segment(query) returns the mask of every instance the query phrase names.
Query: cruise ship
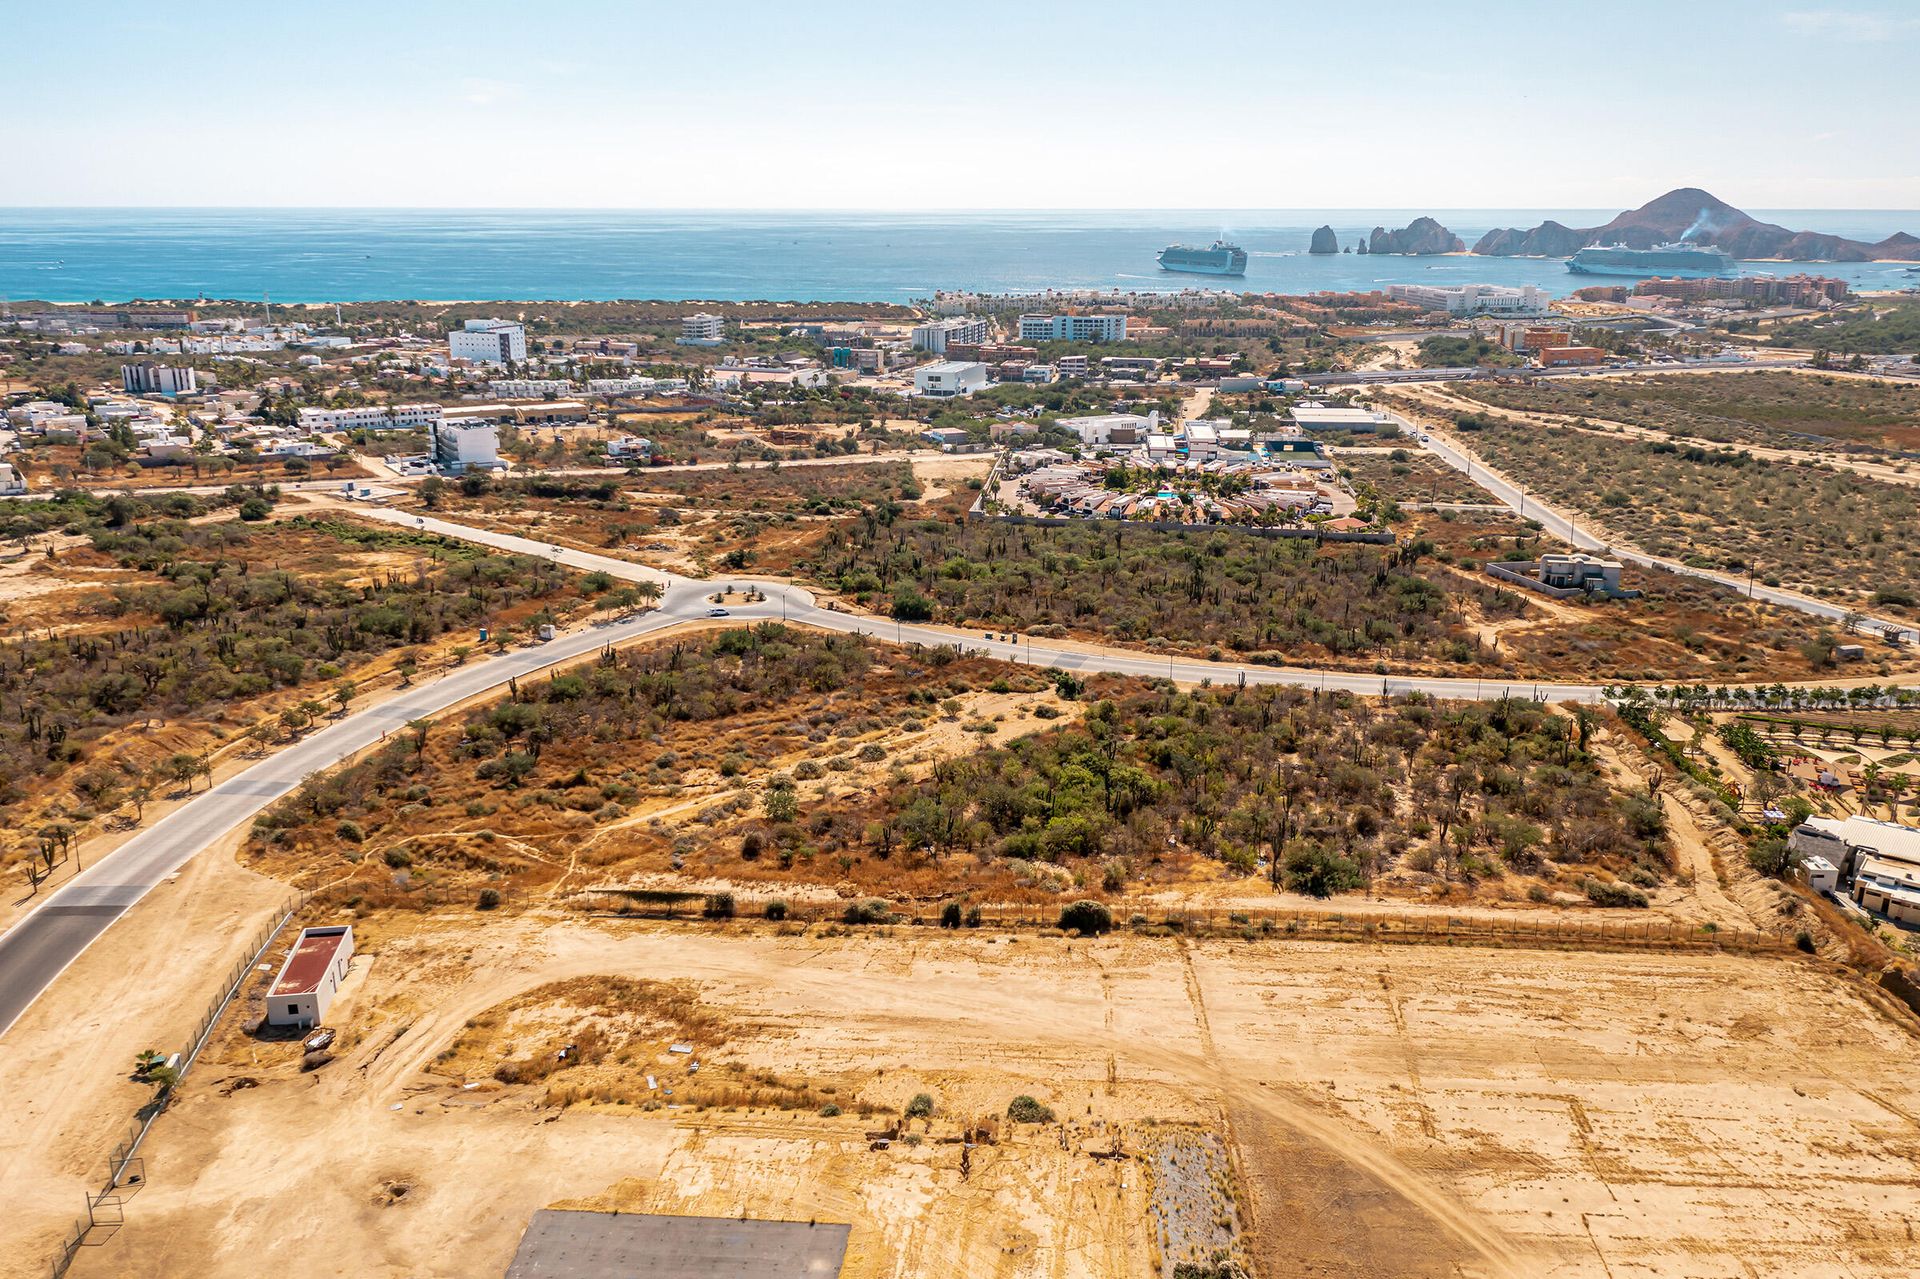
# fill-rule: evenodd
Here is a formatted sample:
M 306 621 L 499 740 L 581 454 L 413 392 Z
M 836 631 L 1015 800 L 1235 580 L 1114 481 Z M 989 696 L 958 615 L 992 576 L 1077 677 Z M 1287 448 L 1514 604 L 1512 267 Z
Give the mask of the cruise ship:
M 1729 274 L 1735 269 L 1735 259 L 1718 247 L 1672 242 L 1645 249 L 1635 249 L 1622 245 L 1586 247 L 1580 250 L 1567 262 L 1567 269 L 1573 273 L 1622 276 L 1704 278 Z
M 1227 276 L 1245 276 L 1248 257 L 1244 249 L 1224 241 L 1215 241 L 1209 248 L 1199 248 L 1183 245 L 1171 245 L 1161 251 L 1157 260 L 1163 270 L 1174 272 Z

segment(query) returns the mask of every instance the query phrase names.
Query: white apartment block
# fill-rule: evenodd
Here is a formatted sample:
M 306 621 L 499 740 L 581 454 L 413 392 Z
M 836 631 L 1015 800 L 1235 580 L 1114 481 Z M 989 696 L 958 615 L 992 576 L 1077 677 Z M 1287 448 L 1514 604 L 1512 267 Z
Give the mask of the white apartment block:
M 1513 287 L 1484 284 L 1441 286 L 1392 284 L 1386 289 L 1390 298 L 1453 315 L 1481 315 L 1535 316 L 1546 314 L 1551 308 L 1551 298 L 1544 290 L 1532 285 Z
M 557 396 L 572 395 L 576 389 L 576 383 L 566 379 L 496 379 L 487 384 L 488 393 L 495 398 L 536 399 L 551 395 Z
M 991 342 L 991 326 L 987 320 L 973 317 L 955 317 L 931 322 L 914 328 L 911 335 L 912 347 L 935 354 L 944 354 L 950 344 L 976 345 Z
M 479 363 L 500 364 L 525 361 L 526 357 L 525 329 L 522 324 L 497 319 L 467 320 L 463 329 L 450 332 L 448 336 L 449 358 Z
M 128 394 L 150 394 L 173 395 L 198 393 L 197 371 L 190 367 L 169 366 L 147 362 L 121 366 L 123 391 Z
M 1128 317 L 1123 314 L 1025 314 L 1019 317 L 1019 336 L 1022 341 L 1061 341 L 1102 342 L 1121 341 L 1126 339 Z
M 724 342 L 725 322 L 722 317 L 706 313 L 698 313 L 685 317 L 681 320 L 682 332 L 677 344 L 697 346 L 716 346 Z
M 412 404 L 372 405 L 338 409 L 307 407 L 298 410 L 298 425 L 308 433 L 364 429 L 374 430 L 433 429 L 442 422 L 443 407 L 436 403 L 414 403 Z
M 440 421 L 432 429 L 431 452 L 435 462 L 444 470 L 457 474 L 472 470 L 491 470 L 500 467 L 498 452 L 498 427 L 492 422 L 449 423 Z

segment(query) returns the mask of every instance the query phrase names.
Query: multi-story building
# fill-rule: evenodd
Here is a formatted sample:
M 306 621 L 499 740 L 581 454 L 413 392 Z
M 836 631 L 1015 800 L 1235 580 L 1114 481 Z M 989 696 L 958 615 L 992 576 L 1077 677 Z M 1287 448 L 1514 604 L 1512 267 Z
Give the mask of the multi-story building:
M 1538 360 L 1542 367 L 1594 367 L 1605 363 L 1605 350 L 1589 346 L 1558 346 L 1542 348 L 1538 353 Z
M 432 429 L 443 421 L 443 407 L 435 403 L 414 403 L 410 404 L 374 405 L 337 409 L 307 407 L 298 410 L 298 425 L 309 433 L 363 429 L 382 430 Z
M 574 394 L 576 384 L 566 379 L 496 379 L 487 384 L 488 393 L 495 398 L 512 399 L 537 398 L 550 395 L 557 396 Z
M 985 344 L 991 340 L 992 332 L 990 322 L 981 318 L 962 316 L 939 320 L 915 327 L 911 334 L 912 347 L 935 354 L 945 354 L 952 344 L 971 345 Z
M 915 390 L 918 394 L 932 398 L 950 398 L 966 396 L 988 385 L 988 369 L 984 364 L 952 361 L 942 361 L 918 367 L 914 371 Z
M 725 341 L 725 320 L 720 316 L 702 312 L 681 318 L 681 336 L 676 340 L 678 344 L 692 346 L 718 346 Z
M 448 472 L 457 474 L 472 470 L 490 470 L 499 468 L 498 445 L 498 426 L 489 421 L 441 422 L 431 427 L 431 454 L 436 465 Z
M 495 319 L 467 320 L 462 329 L 450 332 L 447 338 L 450 359 L 492 364 L 520 363 L 526 359 L 525 327 L 519 323 Z
M 1128 317 L 1124 314 L 1064 314 L 1025 314 L 1019 317 L 1019 336 L 1022 341 L 1062 341 L 1101 342 L 1126 340 Z
M 1514 287 L 1485 284 L 1441 286 L 1394 284 L 1388 286 L 1387 294 L 1390 299 L 1453 315 L 1497 314 L 1514 315 L 1544 315 L 1551 307 L 1551 298 L 1545 291 L 1533 285 Z
M 191 367 L 144 363 L 121 365 L 123 391 L 128 394 L 155 394 L 166 395 L 195 394 L 198 390 L 197 372 Z
M 1816 306 L 1841 302 L 1850 297 L 1850 286 L 1845 280 L 1797 273 L 1787 277 L 1753 276 L 1730 278 L 1655 278 L 1640 282 L 1634 289 L 1635 296 L 1663 296 L 1690 302 L 1717 300 L 1743 300 L 1767 305 Z

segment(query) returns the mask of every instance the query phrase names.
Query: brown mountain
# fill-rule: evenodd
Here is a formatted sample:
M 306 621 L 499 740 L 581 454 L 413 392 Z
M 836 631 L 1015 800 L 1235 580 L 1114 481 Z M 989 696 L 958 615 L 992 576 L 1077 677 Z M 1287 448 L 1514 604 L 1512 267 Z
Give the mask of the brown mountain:
M 1531 230 L 1508 228 L 1487 232 L 1471 252 L 1494 256 L 1528 255 L 1568 256 L 1585 246 L 1622 244 L 1639 249 L 1677 240 L 1716 245 L 1737 258 L 1817 261 L 1920 260 L 1920 239 L 1902 232 L 1875 244 L 1809 231 L 1798 231 L 1758 221 L 1700 188 L 1681 188 L 1667 193 L 1636 209 L 1624 212 L 1602 226 L 1576 230 L 1550 220 Z
M 1466 247 L 1462 240 L 1433 218 L 1424 216 L 1415 219 L 1407 227 L 1391 232 L 1382 227 L 1375 227 L 1368 241 L 1370 253 L 1425 255 L 1463 252 Z

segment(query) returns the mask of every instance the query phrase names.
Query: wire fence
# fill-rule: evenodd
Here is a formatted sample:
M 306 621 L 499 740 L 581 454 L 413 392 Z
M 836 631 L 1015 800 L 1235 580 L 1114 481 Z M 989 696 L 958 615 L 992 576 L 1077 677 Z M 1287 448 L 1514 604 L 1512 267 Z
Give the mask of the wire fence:
M 312 894 L 302 891 L 287 900 L 269 923 L 264 924 L 229 970 L 220 994 L 210 999 L 187 1042 L 187 1046 L 166 1060 L 174 1072 L 173 1083 L 163 1083 L 152 1099 L 128 1122 L 107 1158 L 107 1176 L 101 1191 L 86 1193 L 87 1207 L 64 1235 L 49 1269 L 53 1279 L 66 1275 L 81 1247 L 104 1243 L 125 1223 L 124 1204 L 145 1182 L 145 1169 L 138 1152 L 154 1122 L 166 1110 L 175 1088 L 202 1053 L 222 1015 L 236 998 L 281 931 L 309 901 Z
M 1106 904 L 1115 931 L 1152 936 L 1173 935 L 1359 942 L 1399 942 L 1497 947 L 1780 953 L 1793 949 L 1787 940 L 1767 933 L 1670 920 L 1594 920 L 1533 915 L 1456 915 L 1434 911 L 1355 911 L 1245 907 L 1169 907 L 1121 902 Z M 587 890 L 609 899 L 627 898 L 603 914 L 615 917 L 753 921 L 815 925 L 1049 929 L 1060 927 L 1062 905 L 1042 903 L 919 903 L 908 906 L 877 902 L 884 910 L 871 910 L 854 901 L 802 901 L 723 894 L 665 894 L 637 889 L 629 898 L 617 886 Z

